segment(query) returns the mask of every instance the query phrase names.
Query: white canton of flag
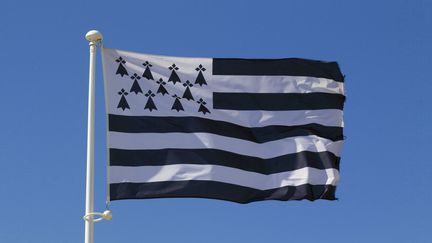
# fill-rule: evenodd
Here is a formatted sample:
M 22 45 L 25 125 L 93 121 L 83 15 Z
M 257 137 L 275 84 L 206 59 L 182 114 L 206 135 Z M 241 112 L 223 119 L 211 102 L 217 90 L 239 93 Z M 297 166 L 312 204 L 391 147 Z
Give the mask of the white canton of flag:
M 343 141 L 343 104 L 345 99 L 343 78 L 337 63 L 288 58 L 284 59 L 188 58 L 152 55 L 102 48 L 105 85 L 106 107 L 108 115 L 109 182 L 111 200 L 148 198 L 191 197 L 220 199 L 242 203 L 263 200 L 335 199 L 335 191 L 339 178 L 339 166 L 341 149 Z

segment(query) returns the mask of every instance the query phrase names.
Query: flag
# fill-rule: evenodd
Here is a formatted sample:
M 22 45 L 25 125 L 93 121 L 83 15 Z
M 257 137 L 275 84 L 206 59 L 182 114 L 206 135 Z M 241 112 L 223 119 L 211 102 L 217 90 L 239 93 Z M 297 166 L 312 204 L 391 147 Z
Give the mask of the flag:
M 341 149 L 343 141 L 343 107 L 345 99 L 343 77 L 336 62 L 325 62 L 295 58 L 273 59 L 203 58 L 174 57 L 143 54 L 106 48 L 102 48 L 103 67 L 108 127 L 107 137 L 109 168 L 110 200 L 156 198 L 176 198 L 189 197 L 219 199 L 242 203 L 264 200 L 298 200 L 335 199 L 335 191 L 339 178 L 339 166 Z

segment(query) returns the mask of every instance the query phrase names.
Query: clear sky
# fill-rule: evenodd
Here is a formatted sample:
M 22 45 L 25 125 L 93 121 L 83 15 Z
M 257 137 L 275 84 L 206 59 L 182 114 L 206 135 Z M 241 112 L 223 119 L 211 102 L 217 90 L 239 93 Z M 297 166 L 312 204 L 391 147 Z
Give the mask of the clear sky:
M 111 204 L 114 220 L 95 224 L 95 242 L 115 243 L 120 242 L 347 242 L 432 242 L 432 159 L 430 155 L 432 142 L 431 76 L 432 64 L 432 1 L 290 1 L 103 1 L 25 1 L 3 0 L 0 9 L 1 87 L 0 152 L 0 242 L 76 243 L 84 240 L 85 178 L 88 72 L 88 43 L 83 37 L 89 29 L 98 29 L 104 34 L 104 46 L 152 54 L 209 57 L 254 57 L 261 58 L 298 57 L 334 61 L 338 61 L 346 78 L 345 131 L 346 139 L 341 164 L 341 181 L 337 191 L 338 201 L 294 202 L 265 201 L 244 205 L 215 200 L 199 199 L 161 199 L 126 201 L 116 201 Z M 104 211 L 105 185 L 105 127 L 101 63 L 98 55 L 97 71 L 95 208 Z

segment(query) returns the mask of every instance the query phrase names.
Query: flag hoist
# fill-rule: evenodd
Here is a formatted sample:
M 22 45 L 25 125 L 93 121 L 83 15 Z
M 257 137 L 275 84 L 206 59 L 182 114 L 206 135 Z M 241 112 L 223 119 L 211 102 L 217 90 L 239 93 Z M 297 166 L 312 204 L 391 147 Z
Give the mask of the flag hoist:
M 90 53 L 89 74 L 89 83 L 88 106 L 88 116 L 87 141 L 86 184 L 86 206 L 84 219 L 85 221 L 85 243 L 94 243 L 94 223 L 103 220 L 110 220 L 112 217 L 111 211 L 107 210 L 103 213 L 93 212 L 94 208 L 94 122 L 95 100 L 95 74 L 96 52 L 97 45 L 100 44 L 103 38 L 101 33 L 96 30 L 91 30 L 84 36 L 89 42 Z

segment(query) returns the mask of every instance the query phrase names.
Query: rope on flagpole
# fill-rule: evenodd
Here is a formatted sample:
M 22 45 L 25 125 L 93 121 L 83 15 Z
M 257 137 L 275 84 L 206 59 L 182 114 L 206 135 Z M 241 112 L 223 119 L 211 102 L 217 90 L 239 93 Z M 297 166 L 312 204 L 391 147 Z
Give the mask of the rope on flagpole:
M 110 154 L 108 149 L 106 149 L 106 200 L 105 202 L 106 210 L 110 210 L 110 163 Z M 102 40 L 98 43 L 100 44 L 102 60 L 102 69 L 104 84 L 104 93 L 107 94 L 107 93 L 106 86 L 107 88 L 106 80 L 105 75 L 106 77 L 106 73 L 104 59 L 105 61 L 103 48 L 104 48 L 103 42 Z M 108 99 L 106 94 L 105 96 L 105 107 L 106 113 L 105 111 L 106 117 L 106 141 L 110 141 L 109 136 L 109 132 L 108 113 L 109 115 L 108 108 Z

